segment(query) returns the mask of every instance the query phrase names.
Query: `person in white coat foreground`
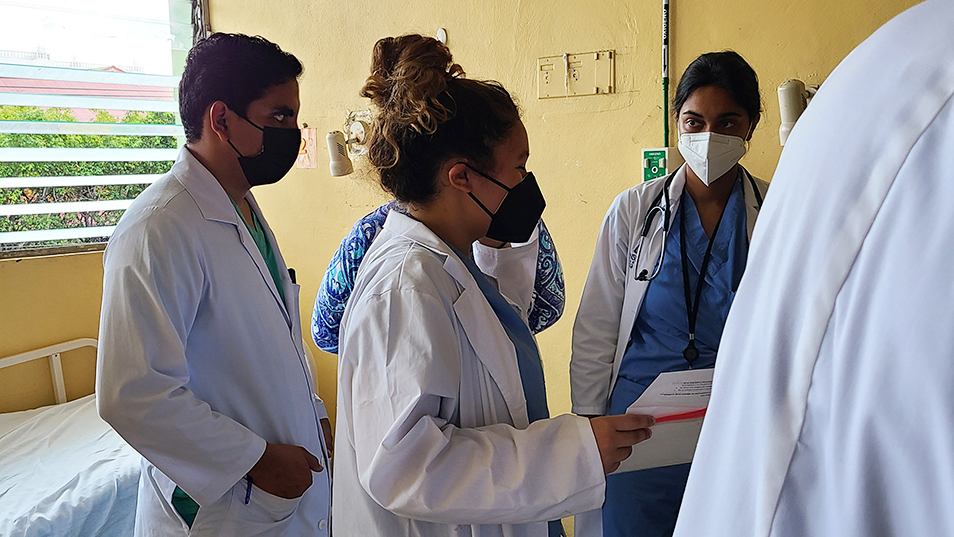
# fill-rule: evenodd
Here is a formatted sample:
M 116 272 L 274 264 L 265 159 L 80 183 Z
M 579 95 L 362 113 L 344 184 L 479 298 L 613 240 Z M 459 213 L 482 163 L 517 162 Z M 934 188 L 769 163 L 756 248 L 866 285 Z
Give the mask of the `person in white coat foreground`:
M 954 0 L 930 0 L 894 18 L 853 51 L 828 77 L 787 140 L 754 236 L 747 269 L 726 325 L 708 413 L 701 433 L 675 533 L 676 537 L 881 537 L 954 535 L 954 292 L 951 269 L 954 253 L 954 108 Z
M 525 170 L 529 152 L 527 134 L 511 96 L 499 84 L 466 79 L 445 45 L 434 39 L 413 35 L 382 39 L 375 45 L 371 75 L 361 92 L 377 107 L 368 152 L 384 187 L 408 208 L 409 216 L 393 210 L 362 262 L 342 321 L 339 346 L 338 443 L 335 460 L 333 533 L 337 536 L 556 536 L 563 532 L 558 519 L 602 504 L 606 474 L 630 453 L 632 445 L 649 437 L 650 416 L 614 416 L 592 419 L 571 415 L 548 418 L 542 364 L 523 309 L 508 300 L 507 266 L 521 257 L 501 258 L 492 277 L 482 274 L 469 254 L 473 242 L 484 237 L 503 245 L 528 241 L 546 204 L 533 176 Z
M 702 54 L 689 65 L 680 79 L 673 104 L 679 135 L 679 151 L 688 163 L 668 176 L 634 186 L 616 197 L 604 219 L 574 327 L 570 374 L 573 411 L 583 415 L 622 414 L 662 372 L 715 367 L 722 329 L 746 263 L 749 239 L 768 185 L 750 175 L 739 162 L 760 118 L 761 102 L 757 74 L 737 52 L 726 51 Z M 576 520 L 576 533 L 582 537 L 666 537 L 672 535 L 690 465 L 686 463 L 608 476 L 606 500 L 601 512 L 580 514 Z
M 324 407 L 315 394 L 302 341 L 298 300 L 299 286 L 292 282 L 275 240 L 249 188 L 275 182 L 285 175 L 296 160 L 301 137 L 297 125 L 299 60 L 263 38 L 215 33 L 191 49 L 180 84 L 180 108 L 187 141 L 171 171 L 145 190 L 124 214 L 106 248 L 96 390 L 100 415 L 144 458 L 136 519 L 137 536 L 175 536 L 328 535 L 330 481 L 325 456 L 331 433 Z

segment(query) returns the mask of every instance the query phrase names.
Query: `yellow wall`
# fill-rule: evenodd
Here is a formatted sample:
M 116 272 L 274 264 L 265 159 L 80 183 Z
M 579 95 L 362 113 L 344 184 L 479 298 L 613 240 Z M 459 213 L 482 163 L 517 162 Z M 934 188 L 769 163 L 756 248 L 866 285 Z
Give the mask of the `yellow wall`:
M 97 338 L 103 278 L 102 252 L 0 261 L 0 358 L 78 338 Z M 0 371 L 0 412 L 25 409 L 55 403 L 48 362 L 40 360 L 16 366 Z M 95 367 L 95 352 L 89 348 L 62 354 L 63 370 L 67 388 L 67 396 L 71 399 L 92 393 Z
M 559 249 L 567 281 L 567 308 L 562 321 L 539 337 L 546 363 L 551 407 L 555 413 L 569 411 L 567 368 L 572 322 L 590 261 L 599 223 L 614 195 L 638 181 L 640 149 L 661 144 L 660 35 L 660 1 L 491 0 L 447 2 L 397 2 L 382 0 L 355 0 L 351 2 L 211 0 L 212 28 L 263 35 L 297 55 L 306 66 L 302 87 L 302 121 L 324 133 L 341 127 L 346 111 L 368 107 L 357 93 L 367 73 L 372 45 L 379 37 L 410 32 L 433 33 L 446 27 L 454 57 L 472 76 L 500 80 L 522 104 L 533 152 L 529 165 L 540 181 L 549 204 L 546 217 Z M 758 176 L 770 178 L 779 154 L 776 85 L 792 76 L 818 84 L 852 48 L 886 20 L 913 4 L 914 0 L 766 2 L 761 0 L 672 0 L 671 47 L 673 86 L 685 65 L 701 52 L 731 48 L 745 56 L 760 75 L 766 111 L 744 163 Z M 78 337 L 96 337 L 102 273 L 101 252 L 77 255 L 0 261 L 0 357 Z M 295 170 L 278 185 L 256 188 L 256 195 L 276 232 L 288 264 L 298 270 L 306 331 L 317 286 L 328 260 L 353 221 L 387 199 L 366 171 L 342 178 L 331 178 L 322 150 L 318 170 Z M 604 49 L 617 50 L 617 91 L 615 95 L 536 100 L 535 73 L 536 57 Z M 0 410 L 53 402 L 46 367 L 40 364 L 0 373 Z M 71 397 L 92 390 L 91 356 L 65 359 Z M 335 357 L 316 351 L 320 389 L 334 416 Z
M 567 306 L 562 321 L 539 337 L 545 362 L 551 408 L 556 413 L 569 411 L 568 365 L 571 329 L 601 220 L 614 195 L 639 180 L 641 147 L 659 147 L 662 138 L 660 72 L 661 1 L 495 0 L 440 2 L 399 2 L 383 0 L 356 0 L 347 2 L 228 0 L 211 0 L 211 18 L 213 30 L 259 34 L 274 41 L 303 60 L 301 121 L 323 133 L 341 128 L 346 112 L 369 107 L 357 94 L 368 72 L 372 45 L 380 37 L 418 31 L 432 36 L 444 26 L 453 55 L 470 76 L 497 79 L 519 99 L 530 138 L 532 155 L 529 163 L 548 198 L 547 222 L 556 241 L 566 274 Z M 744 162 L 755 175 L 770 179 L 779 155 L 776 87 L 787 78 L 800 77 L 808 83 L 820 83 L 852 48 L 888 19 L 917 2 L 910 0 L 767 2 L 763 0 L 672 0 L 671 49 L 673 87 L 682 69 L 700 53 L 731 47 L 746 57 L 760 75 L 766 111 Z M 367 172 L 341 178 L 330 177 L 327 158 L 322 148 L 318 170 L 295 170 L 278 185 L 257 188 L 256 195 L 276 232 L 289 265 L 297 268 L 302 289 L 302 317 L 310 319 L 311 303 L 328 260 L 354 221 L 387 199 Z M 615 48 L 618 91 L 615 95 L 536 100 L 535 69 L 537 57 Z M 320 390 L 328 403 L 335 401 L 335 357 L 317 351 Z
M 555 413 L 569 412 L 568 366 L 571 329 L 601 219 L 614 196 L 640 179 L 640 148 L 661 145 L 660 34 L 660 1 L 486 0 L 420 2 L 381 0 L 322 1 L 310 0 L 210 0 L 213 30 L 264 35 L 299 57 L 307 68 L 302 83 L 302 121 L 324 133 L 341 128 L 346 111 L 368 108 L 357 94 L 368 72 L 371 47 L 379 37 L 414 32 L 434 35 L 439 27 L 446 27 L 452 52 L 471 77 L 498 79 L 514 94 L 522 106 L 533 152 L 528 166 L 538 178 L 548 200 L 547 222 L 557 243 L 566 276 L 567 304 L 563 319 L 539 338 L 546 365 L 551 410 Z M 766 111 L 744 162 L 755 175 L 770 179 L 779 154 L 776 86 L 787 78 L 798 77 L 810 84 L 822 82 L 839 61 L 883 22 L 917 2 L 913 0 L 881 0 L 773 2 L 762 0 L 672 0 L 671 39 L 672 86 L 683 68 L 701 52 L 733 48 L 747 58 L 760 76 Z M 287 263 L 298 270 L 306 342 L 312 302 L 327 262 L 354 221 L 387 199 L 366 171 L 340 179 L 329 176 L 327 157 L 321 150 L 318 170 L 295 170 L 277 185 L 257 188 L 255 193 L 277 236 Z M 96 336 L 102 276 L 101 253 L 0 262 L 0 357 L 74 338 Z M 536 100 L 535 69 L 537 57 L 608 49 L 617 50 L 616 95 Z M 47 369 L 41 364 L 0 375 L 0 411 L 52 403 Z M 316 350 L 320 391 L 334 417 L 336 358 Z M 82 378 L 69 389 L 72 397 L 92 390 L 91 356 L 73 375 Z

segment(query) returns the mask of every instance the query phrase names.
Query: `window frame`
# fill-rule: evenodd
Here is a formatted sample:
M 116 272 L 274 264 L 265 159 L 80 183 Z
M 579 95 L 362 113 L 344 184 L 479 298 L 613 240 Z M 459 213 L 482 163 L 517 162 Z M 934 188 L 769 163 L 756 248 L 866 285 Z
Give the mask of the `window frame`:
M 54 246 L 44 246 L 4 251 L 0 251 L 0 260 L 75 254 L 104 251 L 110 238 L 106 237 L 101 242 Z M 209 35 L 211 31 L 208 0 L 189 0 L 191 7 L 191 14 L 190 21 L 192 32 L 192 45 Z M 135 184 L 150 184 L 154 179 Z M 78 123 L 87 126 L 94 124 L 86 122 Z M 170 21 L 171 26 L 177 22 Z M 102 126 L 111 124 L 95 124 Z M 182 134 L 174 134 L 179 138 Z M 114 162 L 112 161 L 99 161 L 103 162 Z M 118 123 L 114 125 L 124 125 Z M 177 98 L 173 101 L 178 102 Z M 173 90 L 177 92 L 177 88 Z

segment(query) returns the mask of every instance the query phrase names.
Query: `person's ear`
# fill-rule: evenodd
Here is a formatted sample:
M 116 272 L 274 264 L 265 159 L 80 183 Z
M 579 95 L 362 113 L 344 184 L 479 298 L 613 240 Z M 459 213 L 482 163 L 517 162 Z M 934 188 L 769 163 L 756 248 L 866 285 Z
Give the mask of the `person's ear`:
M 756 116 L 751 121 L 749 130 L 745 139 L 745 141 L 750 141 L 760 119 L 760 114 L 756 114 Z
M 473 185 L 470 180 L 471 176 L 469 175 L 470 169 L 462 162 L 456 162 L 449 167 L 447 171 L 447 180 L 450 186 L 466 193 L 470 193 L 473 189 Z
M 210 122 L 210 127 L 214 134 L 223 142 L 228 141 L 230 136 L 227 121 L 227 113 L 229 110 L 228 106 L 222 101 L 216 101 L 208 108 L 208 115 Z

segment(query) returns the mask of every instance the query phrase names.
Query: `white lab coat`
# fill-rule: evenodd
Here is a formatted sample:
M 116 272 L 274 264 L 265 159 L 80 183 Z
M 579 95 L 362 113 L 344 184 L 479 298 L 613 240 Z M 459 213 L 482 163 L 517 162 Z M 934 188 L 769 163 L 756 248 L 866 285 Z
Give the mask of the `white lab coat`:
M 339 361 L 338 414 L 334 493 L 334 534 L 338 537 L 363 536 L 546 536 L 546 522 L 599 506 L 603 500 L 605 481 L 598 449 L 587 418 L 565 415 L 528 425 L 527 408 L 513 345 L 469 271 L 451 249 L 423 224 L 393 210 L 361 265 L 354 292 L 343 317 Z M 498 265 L 502 293 L 507 294 L 504 265 Z
M 583 415 L 605 415 L 627 343 L 649 282 L 636 280 L 636 276 L 645 269 L 652 273 L 663 244 L 663 218 L 657 213 L 644 241 L 640 235 L 646 216 L 665 186 L 666 178 L 659 178 L 630 188 L 617 196 L 604 218 L 574 326 L 570 370 L 572 412 Z M 759 196 L 755 193 L 747 171 L 741 171 L 746 216 L 747 231 L 750 238 L 759 212 L 759 200 L 763 198 L 769 185 L 753 177 Z M 576 516 L 575 534 L 580 537 L 601 536 L 602 532 L 601 512 L 597 510 Z M 675 171 L 669 190 L 671 216 L 676 214 L 686 182 L 685 165 Z M 658 204 L 664 203 L 664 198 L 659 198 Z M 645 250 L 637 256 L 641 247 Z
M 782 155 L 751 248 L 747 268 L 725 326 L 710 404 L 695 456 L 675 533 L 676 537 L 748 536 L 883 537 L 954 535 L 954 290 L 951 273 L 954 243 L 954 0 L 929 0 L 889 22 L 855 50 L 834 70 L 796 125 Z
M 665 184 L 667 178 L 659 178 L 630 188 L 617 196 L 604 218 L 573 330 L 572 355 L 570 365 L 572 412 L 583 415 L 601 415 L 605 414 L 622 358 L 649 282 L 636 280 L 636 276 L 644 269 L 652 272 L 661 250 L 663 218 L 655 215 L 645 241 L 641 241 L 640 233 L 648 212 Z M 769 184 L 754 178 L 760 194 L 756 196 L 746 173 L 742 171 L 743 196 L 746 208 L 747 230 L 750 238 L 759 212 L 759 196 L 764 197 Z M 678 169 L 670 185 L 670 214 L 675 216 L 684 190 L 686 177 L 684 165 Z M 644 249 L 636 265 L 637 255 L 642 243 Z
M 302 342 L 298 303 L 299 287 L 290 281 L 276 242 L 250 192 L 246 198 L 259 218 L 278 259 L 287 306 L 282 302 L 262 256 L 222 187 L 185 147 L 170 172 L 146 189 L 124 214 L 106 249 L 96 391 L 100 414 L 144 457 L 135 534 L 147 536 L 200 535 L 328 535 L 330 472 L 313 473 L 314 483 L 300 499 L 286 500 L 253 487 L 247 505 L 245 473 L 259 460 L 267 442 L 301 445 L 326 463 L 319 420 L 326 416 L 323 405 L 314 393 Z M 190 531 L 170 506 L 170 497 L 177 484 L 201 506 Z

